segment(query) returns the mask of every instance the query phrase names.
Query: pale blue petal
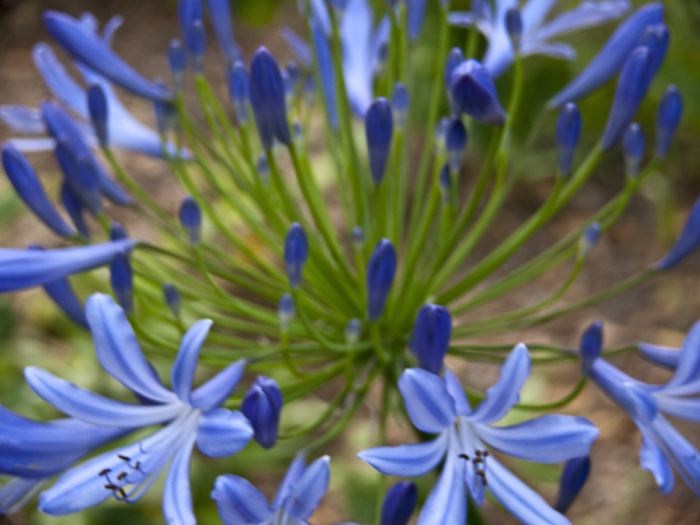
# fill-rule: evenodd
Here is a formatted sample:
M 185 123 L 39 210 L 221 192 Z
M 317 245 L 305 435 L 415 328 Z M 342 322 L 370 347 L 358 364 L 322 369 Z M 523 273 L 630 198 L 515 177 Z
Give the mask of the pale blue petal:
M 657 365 L 674 370 L 678 367 L 681 353 L 679 348 L 666 347 L 643 342 L 636 345 L 644 357 Z
M 436 434 L 448 427 L 456 418 L 455 404 L 444 383 L 439 376 L 425 370 L 414 368 L 404 370 L 399 380 L 399 389 L 403 397 L 406 410 L 414 426 L 424 432 Z
M 320 503 L 328 488 L 330 473 L 329 465 L 330 461 L 329 456 L 323 456 L 310 464 L 296 484 L 294 485 L 288 498 L 284 501 L 283 506 L 287 514 L 292 517 L 302 520 L 308 519 L 313 513 Z
M 192 385 L 196 369 L 201 348 L 206 338 L 213 323 L 211 320 L 206 319 L 198 321 L 192 325 L 182 337 L 178 354 L 172 368 L 172 389 L 183 402 L 190 403 Z
M 78 115 L 85 119 L 89 119 L 86 94 L 84 89 L 74 80 L 59 61 L 50 47 L 44 43 L 37 43 L 33 49 L 33 58 L 35 66 L 41 75 L 47 87 L 54 96 L 65 106 Z
M 7 141 L 23 153 L 29 153 L 51 151 L 54 149 L 56 144 L 53 138 L 47 137 L 40 138 L 12 138 Z
M 478 422 L 487 423 L 501 420 L 519 399 L 519 393 L 530 372 L 530 358 L 528 348 L 521 343 L 515 346 L 502 366 L 498 381 L 486 391 L 486 396 L 484 400 L 475 410 L 470 418 Z
M 232 62 L 238 59 L 238 50 L 234 40 L 230 0 L 207 0 L 209 14 L 220 49 L 228 61 Z
M 111 47 L 113 38 L 116 31 L 120 28 L 123 23 L 123 17 L 117 15 L 112 17 L 111 17 L 103 27 L 102 38 L 107 45 Z
M 466 525 L 467 515 L 467 489 L 461 475 L 461 468 L 458 462 L 463 461 L 455 454 L 449 454 L 443 467 L 439 479 L 431 491 L 419 515 L 417 525 Z
M 489 489 L 502 506 L 522 522 L 526 524 L 549 525 L 570 525 L 569 520 L 554 509 L 538 494 L 516 477 L 495 459 L 492 455 L 487 461 L 486 477 Z
M 372 34 L 372 13 L 366 0 L 349 0 L 340 26 L 341 40 L 343 47 L 343 70 L 349 101 L 354 112 L 359 116 L 363 116 L 373 99 L 372 77 L 373 79 L 371 42 Z
M 689 331 L 682 345 L 677 369 L 672 379 L 668 383 L 667 387 L 678 387 L 700 379 L 700 321 L 694 324 Z
M 272 504 L 273 509 L 278 509 L 291 493 L 294 487 L 306 470 L 305 457 L 305 453 L 303 452 L 298 453 L 288 469 L 283 480 L 280 484 L 276 493 L 275 498 Z
M 193 512 L 192 499 L 189 477 L 190 462 L 192 451 L 192 442 L 183 444 L 177 453 L 171 464 L 164 484 L 162 505 L 163 511 L 163 515 L 167 524 L 178 525 L 196 525 L 196 520 Z
M 700 397 L 690 398 L 676 397 L 660 393 L 654 397 L 658 408 L 666 413 L 689 421 L 700 422 Z
M 598 429 L 587 420 L 581 417 L 562 415 L 545 415 L 516 425 L 505 427 L 495 427 L 479 424 L 475 425 L 478 437 L 489 445 L 506 454 L 526 460 L 542 463 L 552 463 L 563 462 L 569 459 L 588 455 L 592 444 L 599 434 Z
M 664 416 L 660 415 L 653 420 L 652 429 L 655 435 L 655 441 L 663 450 L 667 458 L 689 487 L 694 491 L 696 495 L 700 496 L 700 454 L 696 448 L 672 426 Z
M 210 457 L 226 457 L 234 454 L 244 448 L 253 436 L 253 430 L 248 420 L 239 412 L 221 408 L 209 412 L 202 416 L 197 429 L 196 443 L 201 452 Z
M 612 0 L 595 2 L 590 1 L 584 2 L 577 7 L 563 13 L 548 23 L 540 27 L 534 35 L 536 39 L 543 41 L 583 29 L 603 24 L 619 17 L 626 12 L 629 7 L 629 3 L 625 0 Z M 536 4 L 539 2 L 529 2 L 529 4 Z
M 448 369 L 446 369 L 443 377 L 447 391 L 452 398 L 455 404 L 456 414 L 460 416 L 468 416 L 471 412 L 471 408 L 465 395 L 463 387 L 456 376 Z
M 88 327 L 84 307 L 75 293 L 67 278 L 63 278 L 49 283 L 44 284 L 43 288 L 47 294 L 66 315 L 75 323 L 84 328 Z
M 489 72 L 491 76 L 495 78 L 501 75 L 514 60 L 514 55 L 510 39 L 504 25 L 500 23 L 489 36 L 488 40 L 489 44 L 483 59 L 482 64 Z
M 331 49 L 325 33 L 323 31 L 319 22 L 314 18 L 311 22 L 311 28 L 312 36 L 321 83 L 322 92 L 323 96 L 329 124 L 333 129 L 337 129 L 338 125 L 338 118 L 337 105 L 335 93 L 336 88 L 334 75 Z
M 310 0 L 311 13 L 312 17 L 317 20 L 323 30 L 324 34 L 329 35 L 331 30 L 331 25 L 329 15 L 326 6 L 325 0 Z
M 522 7 L 521 12 L 523 27 L 523 33 L 526 34 L 540 27 L 556 2 L 556 0 L 537 0 L 533 1 L 529 1 Z
M 112 400 L 80 388 L 73 384 L 55 376 L 44 370 L 28 366 L 25 370 L 25 377 L 29 385 L 36 394 L 55 407 L 66 414 L 94 424 L 125 428 L 133 428 L 162 423 L 174 419 L 182 410 L 182 405 L 177 404 L 163 405 L 133 405 Z
M 13 478 L 0 487 L 0 516 L 16 513 L 37 493 L 45 481 L 45 479 L 33 479 Z
M 298 34 L 286 26 L 282 31 L 282 35 L 293 52 L 302 64 L 308 67 L 312 62 L 312 58 L 311 49 L 307 43 Z
M 246 479 L 231 474 L 217 477 L 211 497 L 215 500 L 220 517 L 225 525 L 258 525 L 270 517 L 272 510 L 268 505 L 264 495 Z
M 652 474 L 661 492 L 667 494 L 673 490 L 675 479 L 672 469 L 661 448 L 655 443 L 653 433 L 648 430 L 644 425 L 638 425 L 639 429 L 642 434 L 642 445 L 640 449 L 640 467 Z
M 46 129 L 40 112 L 36 109 L 23 106 L 0 105 L 0 120 L 15 132 L 27 134 L 46 134 Z
M 458 27 L 470 28 L 472 26 L 476 23 L 476 17 L 473 13 L 469 12 L 459 11 L 455 11 L 448 14 L 448 24 Z
M 563 60 L 573 60 L 576 56 L 576 50 L 568 44 L 555 42 L 556 43 L 545 43 L 532 41 L 523 44 L 521 51 L 524 56 L 537 54 L 544 55 Z
M 625 385 L 637 382 L 631 377 L 603 359 L 599 358 L 594 360 L 589 375 L 598 385 L 603 391 L 607 395 L 627 411 L 633 413 L 635 409 L 634 404 Z
M 448 435 L 446 431 L 434 440 L 417 444 L 373 448 L 364 450 L 358 454 L 359 458 L 366 462 L 385 475 L 393 475 L 410 477 L 423 475 L 435 468 L 445 455 L 448 441 Z
M 94 294 L 86 301 L 86 315 L 93 338 L 97 357 L 102 367 L 113 377 L 138 395 L 160 403 L 169 403 L 175 401 L 176 397 L 159 382 L 139 346 L 132 328 L 122 308 L 109 296 L 105 294 Z
M 219 406 L 227 399 L 238 384 L 243 374 L 246 365 L 246 361 L 242 359 L 230 365 L 222 371 L 193 391 L 191 395 L 191 404 L 201 410 L 206 411 Z

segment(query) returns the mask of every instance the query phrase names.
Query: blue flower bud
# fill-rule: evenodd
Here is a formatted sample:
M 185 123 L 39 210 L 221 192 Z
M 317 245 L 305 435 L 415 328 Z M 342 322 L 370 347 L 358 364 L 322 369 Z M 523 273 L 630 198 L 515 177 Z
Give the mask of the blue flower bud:
M 87 89 L 88 108 L 90 117 L 94 132 L 98 139 L 101 147 L 105 148 L 108 147 L 108 129 L 107 125 L 108 119 L 108 112 L 109 110 L 106 97 L 102 86 L 98 84 L 93 84 Z
M 112 290 L 119 305 L 129 314 L 133 309 L 133 275 L 128 255 L 125 253 L 118 253 L 112 260 L 110 264 L 110 279 Z
M 280 326 L 280 330 L 283 332 L 287 332 L 289 325 L 295 314 L 295 307 L 293 299 L 289 293 L 284 293 L 281 298 L 278 305 L 278 314 Z
M 410 95 L 404 84 L 399 82 L 395 85 L 392 97 L 391 104 L 397 127 L 404 128 L 407 116 L 410 102 Z
M 410 345 L 412 351 L 418 360 L 420 367 L 435 374 L 439 374 L 442 368 L 445 355 L 448 349 L 451 335 L 452 322 L 451 315 L 445 307 L 428 303 L 421 308 L 416 319 Z
M 449 94 L 451 94 L 451 87 L 453 74 L 457 67 L 459 67 L 464 61 L 464 56 L 461 48 L 455 47 L 450 52 L 447 58 L 445 66 L 444 76 L 445 80 L 445 85 Z
M 202 216 L 200 206 L 191 196 L 187 196 L 182 201 L 179 211 L 179 219 L 182 226 L 188 234 L 190 243 L 194 245 L 199 244 L 201 237 Z
M 308 256 L 308 241 L 304 229 L 300 224 L 295 222 L 291 226 L 286 236 L 285 242 L 284 255 L 288 277 L 291 286 L 295 288 L 300 284 L 303 268 Z
M 645 137 L 638 123 L 632 122 L 627 129 L 623 138 L 623 148 L 625 160 L 627 176 L 634 177 L 638 175 L 645 146 Z
M 268 449 L 273 447 L 277 440 L 280 416 L 283 402 L 280 388 L 274 380 L 260 375 L 244 397 L 241 407 L 242 412 L 250 422 L 254 432 L 254 439 L 263 447 Z
M 291 139 L 287 117 L 284 85 L 278 64 L 266 48 L 261 47 L 255 54 L 251 64 L 250 77 L 250 100 L 254 112 L 261 141 L 265 149 L 271 149 L 274 139 L 286 145 L 291 145 Z
M 357 342 L 361 334 L 362 325 L 360 319 L 354 318 L 347 323 L 345 330 L 345 339 L 348 344 L 353 344 Z
M 451 171 L 448 164 L 444 164 L 439 173 L 438 182 L 442 197 L 444 202 L 448 202 L 452 187 L 452 178 Z
M 454 173 L 459 172 L 466 148 L 467 144 L 467 132 L 460 117 L 455 117 L 450 120 L 446 131 L 445 140 L 445 144 L 448 156 L 449 169 Z
M 605 150 L 609 149 L 619 141 L 628 125 L 633 118 L 647 91 L 652 79 L 653 54 L 649 48 L 642 46 L 635 49 L 625 63 L 619 77 L 614 101 L 609 115 L 607 124 L 600 143 Z
M 183 88 L 184 75 L 186 68 L 187 61 L 185 49 L 179 39 L 172 39 L 169 45 L 168 52 L 168 61 L 175 85 L 179 91 Z
M 79 199 L 72 191 L 68 183 L 64 181 L 61 186 L 61 201 L 64 208 L 70 217 L 75 227 L 81 235 L 89 239 L 90 237 L 90 231 L 84 217 L 84 208 Z
M 338 117 L 338 111 L 336 95 L 336 82 L 333 64 L 332 50 L 329 42 L 327 34 L 318 16 L 314 15 L 311 20 L 311 32 L 318 72 L 328 123 L 332 129 L 337 129 L 339 124 Z
M 652 51 L 651 66 L 650 65 L 652 78 L 659 70 L 665 58 L 669 43 L 669 32 L 667 27 L 664 23 L 659 23 L 647 27 L 641 41 L 640 45 L 648 47 Z
M 386 239 L 382 239 L 375 248 L 368 263 L 366 281 L 367 286 L 368 310 L 368 318 L 371 322 L 377 319 L 382 315 L 387 297 L 391 289 L 393 282 L 396 270 L 397 259 L 395 250 L 391 242 Z
M 211 21 L 217 41 L 221 51 L 229 62 L 232 62 L 238 58 L 239 52 L 234 40 L 231 11 L 230 6 L 230 0 L 207 0 L 207 5 Z
M 65 177 L 65 180 L 72 192 L 80 202 L 82 206 L 97 216 L 102 210 L 99 182 L 93 170 L 91 165 L 87 159 L 76 159 L 66 142 L 58 141 L 54 151 L 59 166 Z
M 683 100 L 682 96 L 675 86 L 671 85 L 667 89 L 660 103 L 657 115 L 656 128 L 656 155 L 661 158 L 665 158 L 667 154 L 674 136 L 679 125 L 683 111 Z
M 261 154 L 258 159 L 257 166 L 256 166 L 259 177 L 260 175 L 261 182 L 265 185 L 269 180 L 270 170 L 267 158 L 265 154 Z
M 193 68 L 196 73 L 203 73 L 203 65 L 204 55 L 206 51 L 206 34 L 203 23 L 201 19 L 194 19 L 188 26 L 184 35 L 184 39 L 187 50 L 192 59 Z
M 675 243 L 662 260 L 656 264 L 656 268 L 663 271 L 670 269 L 678 264 L 695 250 L 700 244 L 700 197 L 694 204 L 690 212 L 683 229 L 680 235 Z
M 435 139 L 442 148 L 444 145 L 448 126 L 451 120 L 449 117 L 442 117 L 438 123 L 436 127 L 435 134 Z
M 589 225 L 584 231 L 581 241 L 581 251 L 582 255 L 586 255 L 597 243 L 599 239 L 601 232 L 601 227 L 598 222 L 594 222 Z
M 589 474 L 590 468 L 590 458 L 586 456 L 568 460 L 565 464 L 560 480 L 559 493 L 554 508 L 560 513 L 565 514 L 568 509 L 584 486 Z
M 128 238 L 128 234 L 121 224 L 117 223 L 118 222 L 113 222 L 110 226 L 110 230 L 109 232 L 111 241 L 114 241 L 126 239 Z
M 573 103 L 567 103 L 561 110 L 557 121 L 556 136 L 558 155 L 559 176 L 566 177 L 570 175 L 572 167 L 574 154 L 579 141 L 581 130 L 581 116 L 577 106 Z
M 488 70 L 478 62 L 472 59 L 468 59 L 458 66 L 453 72 L 451 80 L 450 89 L 456 112 L 465 113 L 481 123 L 489 125 L 502 125 L 505 121 L 506 115 L 499 101 L 494 84 Z
M 75 230 L 63 219 L 46 194 L 44 188 L 32 167 L 24 156 L 10 143 L 5 143 L 2 148 L 2 162 L 6 175 L 20 198 L 44 224 L 60 236 L 69 237 L 75 235 Z
M 179 291 L 173 284 L 169 283 L 165 283 L 163 286 L 163 294 L 165 302 L 168 307 L 171 311 L 175 317 L 179 317 L 180 313 L 181 301 L 181 297 Z
M 181 30 L 184 35 L 187 29 L 194 19 L 201 20 L 203 17 L 202 0 L 179 0 L 178 5 L 178 16 Z
M 512 7 L 507 10 L 505 14 L 505 24 L 506 30 L 511 40 L 514 49 L 519 51 L 523 29 L 523 23 L 520 10 L 516 7 Z
M 381 520 L 380 525 L 406 525 L 414 511 L 417 501 L 417 486 L 412 482 L 403 481 L 397 483 L 388 490 L 383 502 Z
M 351 232 L 351 237 L 353 245 L 357 248 L 361 248 L 364 244 L 365 240 L 364 230 L 359 226 L 355 226 Z
M 407 15 L 408 35 L 411 40 L 415 40 L 419 35 L 422 28 L 425 17 L 426 4 L 426 0 L 407 0 Z
M 595 321 L 586 328 L 581 337 L 579 347 L 579 355 L 581 360 L 582 372 L 587 375 L 591 369 L 594 361 L 600 356 L 603 346 L 603 323 L 600 321 Z
M 393 119 L 391 107 L 387 100 L 383 98 L 377 98 L 370 106 L 365 115 L 365 131 L 369 158 L 370 170 L 372 178 L 375 184 L 380 184 L 384 177 L 390 150 L 393 132 Z
M 243 124 L 247 123 L 248 119 L 249 89 L 249 85 L 248 74 L 243 63 L 239 61 L 231 65 L 228 70 L 228 85 L 230 98 L 234 107 L 238 121 Z

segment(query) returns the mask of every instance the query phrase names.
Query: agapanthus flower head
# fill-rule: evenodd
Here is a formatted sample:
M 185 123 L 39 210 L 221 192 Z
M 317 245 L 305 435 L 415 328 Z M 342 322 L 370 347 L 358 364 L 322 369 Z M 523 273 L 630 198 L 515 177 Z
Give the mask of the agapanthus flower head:
M 559 491 L 554 508 L 561 513 L 565 514 L 580 492 L 583 488 L 588 478 L 590 470 L 591 462 L 588 456 L 573 458 L 566 462 L 560 479 Z
M 100 84 L 94 84 L 89 86 L 87 92 L 88 108 L 93 129 L 102 147 L 108 147 L 109 142 L 108 138 L 108 114 L 109 110 L 106 96 L 104 90 Z
M 447 352 L 451 336 L 452 320 L 450 313 L 444 306 L 428 304 L 421 308 L 416 319 L 410 345 L 412 351 L 417 358 L 421 368 L 437 374 L 442 370 L 444 358 Z
M 575 103 L 567 103 L 560 111 L 557 122 L 556 134 L 559 174 L 563 177 L 567 177 L 571 172 L 575 150 L 579 142 L 582 124 L 580 111 Z
M 380 525 L 407 525 L 408 522 L 415 509 L 417 502 L 418 491 L 416 486 L 413 482 L 403 481 L 395 484 L 388 490 L 383 502 Z
M 645 146 L 645 138 L 642 130 L 638 123 L 634 122 L 628 126 L 623 137 L 623 147 L 627 176 L 633 177 L 638 176 Z
M 450 90 L 456 112 L 467 114 L 479 122 L 488 125 L 502 125 L 505 121 L 506 115 L 501 105 L 492 79 L 487 69 L 474 59 L 468 59 L 454 69 L 451 79 Z
M 660 261 L 656 264 L 656 268 L 662 271 L 668 270 L 674 267 L 695 251 L 700 245 L 700 198 L 698 198 L 691 209 L 683 229 L 672 247 Z
M 656 145 L 655 150 L 658 157 L 662 158 L 666 157 L 672 141 L 681 119 L 683 111 L 683 97 L 675 86 L 671 85 L 666 90 L 660 102 L 657 114 L 656 127 Z
M 377 319 L 382 315 L 387 298 L 392 286 L 396 271 L 396 267 L 397 261 L 396 252 L 391 242 L 387 239 L 382 239 L 376 246 L 369 260 L 367 270 L 367 315 L 369 320 L 373 321 Z
M 453 117 L 449 122 L 445 136 L 445 146 L 448 156 L 448 161 L 449 167 L 452 173 L 458 173 L 466 150 L 468 137 L 466 129 L 460 117 Z
M 283 400 L 281 390 L 275 380 L 264 376 L 259 376 L 244 397 L 241 407 L 242 412 L 250 422 L 254 432 L 254 439 L 265 448 L 271 448 L 276 444 Z
M 195 245 L 199 244 L 201 239 L 202 217 L 201 208 L 195 199 L 190 196 L 186 196 L 181 203 L 179 211 L 179 219 L 182 226 L 187 233 L 191 244 Z
M 261 47 L 255 54 L 251 63 L 250 74 L 250 100 L 255 116 L 261 141 L 265 149 L 270 149 L 275 139 L 286 145 L 292 144 L 287 117 L 284 85 L 280 69 L 275 59 L 266 48 Z
M 393 136 L 393 115 L 390 103 L 384 98 L 377 98 L 369 107 L 365 115 L 365 131 L 369 160 L 371 176 L 375 184 L 380 184 L 384 177 L 386 169 Z
M 285 241 L 284 255 L 289 282 L 292 287 L 298 287 L 301 282 L 302 273 L 304 265 L 308 257 L 308 242 L 306 234 L 302 225 L 296 222 L 292 224 L 287 233 Z

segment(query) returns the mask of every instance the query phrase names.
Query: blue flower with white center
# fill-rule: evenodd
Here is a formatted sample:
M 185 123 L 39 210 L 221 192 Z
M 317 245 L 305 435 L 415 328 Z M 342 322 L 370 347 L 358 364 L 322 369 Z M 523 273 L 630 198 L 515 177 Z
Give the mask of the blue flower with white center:
M 580 353 L 584 373 L 593 380 L 604 393 L 626 411 L 642 434 L 642 446 L 640 452 L 640 466 L 652 474 L 662 493 L 669 493 L 674 487 L 674 469 L 695 493 L 700 495 L 700 452 L 672 426 L 666 415 L 700 423 L 700 323 L 696 323 L 689 332 L 678 355 L 674 376 L 664 385 L 648 384 L 631 377 L 601 357 L 602 345 L 602 323 L 598 322 L 588 327 L 582 338 Z
M 137 344 L 135 336 L 121 308 L 107 295 L 95 294 L 87 301 L 86 312 L 98 359 L 106 371 L 148 404 L 139 405 L 115 401 L 82 389 L 39 368 L 26 368 L 25 376 L 31 388 L 41 397 L 61 411 L 86 423 L 115 427 L 129 431 L 157 425 L 156 431 L 137 442 L 105 452 L 78 466 L 68 469 L 51 488 L 41 494 L 39 506 L 42 511 L 55 515 L 70 514 L 97 504 L 111 497 L 121 501 L 134 502 L 144 495 L 168 465 L 163 498 L 163 511 L 167 523 L 195 524 L 189 487 L 189 463 L 194 446 L 209 457 L 224 457 L 236 453 L 248 443 L 254 433 L 250 424 L 241 413 L 220 408 L 240 380 L 245 364 L 242 360 L 232 364 L 201 386 L 193 390 L 192 385 L 200 349 L 212 324 L 210 320 L 201 320 L 192 325 L 182 338 L 179 352 L 172 369 L 172 390 L 166 389 L 160 382 Z
M 472 411 L 456 376 L 447 369 L 443 378 L 422 369 L 406 369 L 400 378 L 399 385 L 409 417 L 416 428 L 425 433 L 438 435 L 436 439 L 422 443 L 369 449 L 361 452 L 358 456 L 385 475 L 420 476 L 434 469 L 444 460 L 441 474 L 419 515 L 418 525 L 459 525 L 467 523 L 467 489 L 474 502 L 481 505 L 488 489 L 498 502 L 522 522 L 530 524 L 569 524 L 568 520 L 548 505 L 545 500 L 507 470 L 487 449 L 488 445 L 499 451 L 525 460 L 546 463 L 560 462 L 586 455 L 599 431 L 585 418 L 559 415 L 547 415 L 512 426 L 498 427 L 491 425 L 503 418 L 518 400 L 521 387 L 529 374 L 530 358 L 526 345 L 520 344 L 515 347 L 502 366 L 499 381 L 487 390 L 485 400 Z
M 548 22 L 546 20 L 557 0 L 529 0 L 520 9 L 522 27 L 519 52 L 523 55 L 543 55 L 572 61 L 577 53 L 570 45 L 552 40 L 576 31 L 603 24 L 620 16 L 629 9 L 629 2 L 625 0 L 585 1 L 575 8 L 564 12 Z M 519 6 L 517 0 L 496 0 L 494 8 L 489 1 L 472 2 L 475 6 L 471 12 L 454 12 L 449 15 L 449 22 L 453 25 L 463 27 L 475 27 L 488 39 L 488 47 L 482 63 L 489 71 L 492 76 L 497 77 L 513 63 L 515 54 L 507 29 L 506 20 L 508 11 Z
M 211 496 L 216 502 L 220 517 L 225 525 L 307 525 L 310 517 L 327 491 L 330 474 L 329 467 L 330 459 L 327 455 L 316 460 L 306 467 L 304 455 L 300 454 L 293 461 L 279 487 L 272 503 L 268 503 L 266 497 L 246 479 L 232 475 L 218 476 Z

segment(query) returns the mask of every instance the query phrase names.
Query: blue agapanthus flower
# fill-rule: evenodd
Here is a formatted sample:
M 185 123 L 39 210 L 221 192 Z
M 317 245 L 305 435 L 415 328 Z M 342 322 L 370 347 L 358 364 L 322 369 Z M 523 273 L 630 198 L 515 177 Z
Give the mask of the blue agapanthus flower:
M 459 525 L 467 522 L 467 492 L 477 504 L 482 505 L 487 490 L 509 511 L 526 524 L 568 524 L 568 520 L 552 508 L 545 500 L 507 470 L 488 450 L 487 445 L 503 453 L 526 460 L 547 463 L 562 462 L 575 457 L 586 456 L 599 431 L 586 419 L 574 416 L 546 415 L 513 426 L 497 427 L 492 424 L 502 419 L 519 399 L 519 392 L 530 371 L 530 356 L 524 344 L 518 344 L 503 364 L 498 382 L 489 389 L 483 402 L 472 410 L 457 379 L 448 369 L 443 378 L 422 369 L 408 369 L 400 376 L 399 385 L 410 420 L 421 432 L 439 435 L 436 439 L 424 443 L 367 449 L 358 456 L 385 475 L 417 476 L 426 474 L 444 460 L 442 471 L 419 516 L 418 525 Z
M 106 371 L 143 400 L 145 404 L 133 404 L 112 400 L 82 389 L 39 368 L 28 367 L 25 376 L 31 388 L 41 397 L 66 414 L 87 423 L 132 431 L 152 426 L 159 427 L 156 431 L 137 442 L 108 451 L 66 471 L 51 488 L 41 494 L 39 505 L 41 510 L 49 514 L 60 515 L 74 513 L 113 497 L 120 501 L 133 502 L 142 497 L 163 471 L 167 469 L 163 500 L 163 512 L 168 523 L 195 524 L 189 485 L 189 463 L 194 446 L 209 457 L 224 457 L 236 453 L 246 445 L 253 435 L 251 425 L 241 413 L 220 407 L 240 380 L 246 364 L 242 361 L 235 362 L 194 391 L 192 384 L 200 350 L 211 325 L 209 320 L 197 321 L 183 336 L 179 352 L 172 369 L 172 391 L 162 385 L 141 350 L 123 311 L 108 295 L 95 294 L 87 301 L 86 312 L 98 359 Z
M 329 468 L 330 460 L 329 456 L 323 456 L 306 467 L 304 454 L 299 454 L 292 463 L 279 487 L 272 503 L 268 503 L 267 498 L 246 479 L 233 475 L 218 476 L 211 496 L 216 502 L 220 517 L 225 525 L 305 525 L 327 491 L 330 473 Z
M 569 60 L 575 59 L 576 50 L 568 44 L 552 40 L 586 28 L 603 24 L 620 16 L 629 8 L 629 1 L 623 0 L 583 1 L 578 7 L 564 12 L 550 20 L 546 20 L 557 0 L 528 0 L 521 9 L 522 31 L 520 38 L 520 54 L 525 55 L 544 55 Z M 463 27 L 475 26 L 488 39 L 488 48 L 482 62 L 492 76 L 496 77 L 508 68 L 514 60 L 515 53 L 506 26 L 506 15 L 509 10 L 518 7 L 518 0 L 496 0 L 494 7 L 488 0 L 472 1 L 472 12 L 451 12 L 448 20 L 453 25 Z
M 600 357 L 602 346 L 602 323 L 598 322 L 591 325 L 583 334 L 580 351 L 583 371 L 600 387 L 603 392 L 625 410 L 635 423 L 642 436 L 642 446 L 640 452 L 640 466 L 652 474 L 662 493 L 669 493 L 674 487 L 674 469 L 696 494 L 700 495 L 700 453 L 688 440 L 679 433 L 666 417 L 666 415 L 700 423 L 700 323 L 696 323 L 689 332 L 676 359 L 658 359 L 659 354 L 666 354 L 672 350 L 663 347 L 652 352 L 663 365 L 675 367 L 675 373 L 665 385 L 649 384 L 635 379 Z

